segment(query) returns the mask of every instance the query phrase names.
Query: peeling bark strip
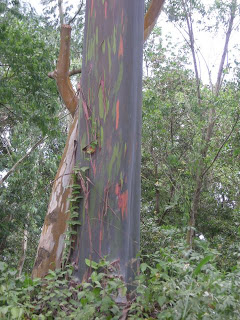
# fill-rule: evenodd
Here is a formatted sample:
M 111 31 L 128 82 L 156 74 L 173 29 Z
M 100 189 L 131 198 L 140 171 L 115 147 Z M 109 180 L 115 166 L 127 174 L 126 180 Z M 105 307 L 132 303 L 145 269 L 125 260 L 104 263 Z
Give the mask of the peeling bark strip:
M 85 263 L 85 259 L 97 261 L 105 256 L 110 262 L 118 261 L 122 278 L 129 284 L 136 273 L 136 255 L 139 249 L 140 193 L 141 106 L 142 94 L 142 62 L 144 19 L 144 0 L 126 0 L 116 1 L 110 0 L 94 1 L 88 0 L 86 9 L 85 36 L 81 85 L 79 132 L 77 159 L 79 167 L 89 167 L 87 181 L 87 188 L 80 208 L 81 226 L 79 226 L 76 244 L 71 260 L 72 264 L 76 267 L 75 275 L 81 280 L 88 279 L 89 270 Z
M 42 277 L 46 275 L 49 269 L 61 268 L 61 261 L 64 245 L 64 234 L 69 216 L 67 212 L 69 208 L 69 203 L 68 199 L 71 193 L 71 188 L 68 187 L 71 183 L 72 174 L 75 163 L 75 155 L 74 153 L 75 145 L 74 141 L 77 141 L 77 128 L 78 116 L 76 115 L 70 129 L 70 131 L 66 145 L 58 171 L 53 185 L 52 192 L 46 217 L 44 223 L 42 232 L 39 243 L 37 254 L 33 271 L 33 277 Z

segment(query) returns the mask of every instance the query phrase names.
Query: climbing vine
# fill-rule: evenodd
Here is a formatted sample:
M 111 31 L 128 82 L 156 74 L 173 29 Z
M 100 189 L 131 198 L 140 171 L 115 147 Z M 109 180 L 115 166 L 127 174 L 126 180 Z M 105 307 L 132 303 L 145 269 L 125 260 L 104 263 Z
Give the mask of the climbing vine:
M 70 255 L 74 247 L 76 239 L 77 232 L 77 228 L 81 225 L 79 214 L 79 208 L 80 202 L 84 200 L 84 194 L 86 194 L 86 173 L 89 168 L 85 167 L 77 168 L 79 167 L 74 167 L 72 175 L 72 184 L 68 187 L 72 189 L 71 195 L 68 200 L 70 203 L 69 209 L 65 214 L 69 213 L 69 219 L 67 223 L 68 225 L 67 229 L 65 233 L 65 245 L 64 249 L 62 262 L 62 266 L 64 266 L 68 263 Z

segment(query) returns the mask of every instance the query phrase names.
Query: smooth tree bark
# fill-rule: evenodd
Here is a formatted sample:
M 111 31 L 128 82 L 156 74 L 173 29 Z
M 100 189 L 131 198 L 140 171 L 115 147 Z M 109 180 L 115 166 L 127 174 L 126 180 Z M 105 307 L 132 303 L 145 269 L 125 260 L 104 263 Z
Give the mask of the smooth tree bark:
M 86 4 L 86 21 L 84 50 L 80 94 L 80 113 L 77 164 L 81 173 L 81 168 L 88 168 L 86 176 L 80 174 L 79 181 L 81 185 L 83 198 L 80 205 L 80 217 L 81 225 L 78 229 L 77 236 L 71 257 L 71 261 L 75 268 L 75 275 L 81 280 L 87 280 L 91 272 L 91 267 L 87 266 L 85 260 L 96 261 L 105 257 L 111 262 L 125 281 L 130 282 L 136 270 L 136 257 L 139 247 L 140 197 L 141 106 L 142 100 L 142 67 L 144 16 L 144 1 L 138 0 L 106 1 L 92 1 L 88 0 Z
M 84 61 L 85 71 L 77 92 L 73 91 L 69 76 L 82 71 L 78 70 L 69 71 L 70 45 L 70 36 L 71 28 L 66 25 L 62 25 L 60 52 L 56 70 L 48 75 L 56 80 L 59 91 L 66 106 L 74 118 L 68 137 L 61 162 L 54 183 L 51 197 L 39 244 L 32 277 L 44 277 L 50 269 L 60 268 L 61 264 L 65 234 L 69 217 L 69 198 L 71 194 L 71 176 L 75 164 L 76 138 L 79 112 L 75 112 L 77 105 L 76 101 L 80 98 L 80 131 L 81 139 L 78 145 L 78 153 L 79 167 L 87 164 L 90 170 L 84 182 L 80 172 L 80 183 L 85 194 L 85 199 L 81 209 L 85 211 L 81 217 L 83 225 L 79 230 L 78 249 L 80 246 L 79 242 L 82 237 L 91 244 L 90 251 L 86 251 L 86 243 L 80 255 L 100 259 L 109 249 L 109 236 L 116 233 L 115 238 L 121 239 L 126 237 L 125 244 L 119 245 L 118 251 L 126 251 L 126 257 L 133 256 L 138 248 L 138 232 L 139 217 L 135 222 L 132 216 L 134 192 L 140 194 L 140 182 L 134 180 L 134 170 L 139 171 L 139 164 L 132 162 L 135 158 L 134 145 L 136 145 L 139 163 L 140 126 L 140 113 L 139 100 L 141 96 L 140 89 L 136 90 L 132 85 L 140 85 L 141 74 L 139 70 L 139 54 L 143 50 L 136 51 L 135 42 L 142 44 L 140 33 L 142 31 L 140 13 L 142 5 L 135 1 L 131 4 L 124 1 L 118 4 L 107 1 L 102 1 L 101 14 L 100 18 L 93 2 L 88 2 L 87 29 L 85 36 L 85 54 Z M 155 23 L 163 4 L 163 0 L 153 0 L 144 20 L 144 30 L 149 30 L 143 34 L 146 41 Z M 74 250 L 72 254 L 72 262 L 78 270 L 82 269 L 78 275 L 82 278 L 85 267 L 85 260 Z M 100 222 L 95 233 L 99 235 L 96 241 L 102 244 L 93 250 L 92 239 L 91 223 L 96 225 Z M 133 92 L 129 95 L 130 103 L 125 96 L 120 99 L 125 84 L 126 88 L 128 83 Z M 138 83 L 135 77 L 129 82 L 126 69 L 139 76 Z M 106 232 L 111 228 L 111 220 L 115 218 L 117 223 L 110 233 Z M 124 276 L 127 280 L 131 273 L 131 266 Z M 139 210 L 139 201 L 136 197 L 136 215 Z M 111 260 L 116 254 L 116 242 L 111 256 Z M 130 234 L 136 222 L 136 233 Z M 119 264 L 122 271 L 125 260 Z M 128 134 L 132 135 L 129 147 Z M 121 127 L 126 122 L 130 127 Z M 122 11 L 119 17 L 118 6 Z M 116 211 L 111 207 L 117 204 Z M 133 29 L 136 33 L 137 39 L 133 35 Z M 109 180 L 115 174 L 114 181 Z M 85 226 L 88 220 L 88 232 Z M 105 171 L 101 169 L 104 163 Z M 117 260 L 122 256 L 117 254 Z M 128 171 L 131 173 L 128 180 Z M 137 191 L 133 190 L 136 184 Z M 94 25 L 96 29 L 94 35 Z M 129 104 L 133 103 L 133 108 Z M 126 182 L 123 178 L 124 173 Z

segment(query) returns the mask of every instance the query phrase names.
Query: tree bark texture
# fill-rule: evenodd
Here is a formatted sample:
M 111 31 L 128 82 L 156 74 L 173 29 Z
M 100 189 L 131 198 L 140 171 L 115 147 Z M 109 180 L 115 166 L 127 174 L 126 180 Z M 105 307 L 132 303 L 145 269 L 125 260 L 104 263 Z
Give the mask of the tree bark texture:
M 87 0 L 86 7 L 85 39 L 80 95 L 79 140 L 77 155 L 77 166 L 89 168 L 86 178 L 80 177 L 83 197 L 80 207 L 80 217 L 81 225 L 78 230 L 77 238 L 71 260 L 72 264 L 76 267 L 75 274 L 80 280 L 87 280 L 91 269 L 85 263 L 85 258 L 95 262 L 105 257 L 116 266 L 125 282 L 130 282 L 136 271 L 136 255 L 139 249 L 140 193 L 141 112 L 142 92 L 142 67 L 144 16 L 144 0 L 98 1 Z
M 152 1 L 146 14 L 144 20 L 144 41 L 146 41 L 153 29 L 157 21 L 159 15 L 161 11 L 165 0 L 152 0 Z
M 71 194 L 71 188 L 69 187 L 71 184 L 72 174 L 75 163 L 75 153 L 76 147 L 78 126 L 76 125 L 78 122 L 78 117 L 76 113 L 73 123 L 72 123 L 60 165 L 54 181 L 49 204 L 40 239 L 36 258 L 33 270 L 32 277 L 44 277 L 47 273 L 49 269 L 61 268 L 61 262 L 64 245 L 65 233 L 67 226 L 67 221 L 69 217 L 69 198 Z
M 77 105 L 77 97 L 74 91 L 69 78 L 71 74 L 69 70 L 70 56 L 70 40 L 71 28 L 67 25 L 62 25 L 61 30 L 61 39 L 59 56 L 56 71 L 49 73 L 49 77 L 55 79 L 57 83 L 58 89 L 67 108 L 72 115 L 75 113 L 75 117 L 69 133 L 63 155 L 53 187 L 48 209 L 44 223 L 33 270 L 33 277 L 43 277 L 47 274 L 49 269 L 54 269 L 61 266 L 61 261 L 64 245 L 64 233 L 67 228 L 67 222 L 70 215 L 62 210 L 69 210 L 69 198 L 71 195 L 71 189 L 67 188 L 71 181 L 71 176 L 75 163 L 75 150 L 74 143 L 77 139 L 76 135 L 78 122 L 78 113 L 75 112 Z M 161 10 L 163 2 L 162 0 L 152 0 L 150 7 L 144 19 L 144 31 L 151 26 L 151 31 Z M 102 44 L 102 51 L 110 52 L 110 63 L 112 60 L 111 46 L 113 43 L 113 51 L 118 50 L 119 57 L 123 57 L 122 44 L 123 37 L 121 40 L 121 45 L 111 41 L 111 38 L 107 38 Z M 109 6 L 109 1 L 103 2 L 104 8 L 104 12 L 103 23 L 106 19 L 104 13 L 108 14 Z M 120 100 L 118 106 L 117 103 L 114 110 L 119 117 Z M 119 202 L 124 204 L 123 196 L 120 195 Z M 106 91 L 102 89 L 103 99 L 105 99 Z M 144 34 L 144 40 L 146 40 L 150 32 Z M 104 115 L 107 101 L 103 103 Z M 119 118 L 116 118 L 114 123 L 119 125 Z M 108 83 L 108 91 L 111 90 L 111 84 Z M 116 150 L 115 152 L 115 158 L 119 158 Z M 115 38 L 116 42 L 116 26 L 114 30 Z M 136 22 L 140 28 L 141 21 Z M 126 118 L 131 114 L 127 111 Z M 81 88 L 77 94 L 81 95 Z M 64 193 L 61 197 L 60 189 Z M 98 36 L 101 29 L 98 27 Z M 159 11 L 152 10 L 157 7 Z M 58 202 L 57 207 L 55 200 L 56 198 Z M 114 88 L 118 89 L 118 83 Z M 85 106 L 81 103 L 81 108 Z M 50 218 L 54 214 L 54 219 Z M 135 13 L 131 13 L 133 17 Z M 96 63 L 92 64 L 92 68 Z

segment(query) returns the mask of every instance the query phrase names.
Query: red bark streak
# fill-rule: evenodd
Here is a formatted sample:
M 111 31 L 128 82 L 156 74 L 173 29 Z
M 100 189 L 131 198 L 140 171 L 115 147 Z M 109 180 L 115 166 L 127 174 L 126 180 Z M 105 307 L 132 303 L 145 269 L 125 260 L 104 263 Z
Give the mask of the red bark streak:
M 106 1 L 105 3 L 105 19 L 107 19 L 107 7 L 108 3 Z
M 92 0 L 91 3 L 91 17 L 93 13 L 93 6 L 94 0 Z
M 82 103 L 83 105 L 83 109 L 85 116 L 86 120 L 89 120 L 89 117 L 87 105 L 85 101 L 83 99 Z
M 116 107 L 116 131 L 118 129 L 119 123 L 119 100 L 117 100 Z
M 119 57 L 123 56 L 123 39 L 121 34 L 120 36 L 119 48 L 118 57 L 121 58 Z

